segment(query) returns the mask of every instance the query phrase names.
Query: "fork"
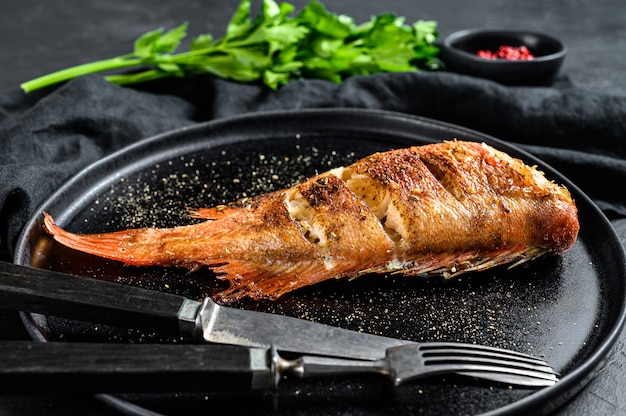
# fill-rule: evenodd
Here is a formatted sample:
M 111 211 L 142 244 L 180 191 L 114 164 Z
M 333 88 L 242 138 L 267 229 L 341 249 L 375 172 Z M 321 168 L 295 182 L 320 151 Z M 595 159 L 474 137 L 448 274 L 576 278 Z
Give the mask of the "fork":
M 291 360 L 281 357 L 275 348 L 253 347 L 219 344 L 131 344 L 106 343 L 2 341 L 0 345 L 0 384 L 3 393 L 8 391 L 23 392 L 44 391 L 48 393 L 56 391 L 105 392 L 170 391 L 234 391 L 244 389 L 264 389 L 276 387 L 283 376 L 310 377 L 359 374 L 371 372 L 385 375 L 397 385 L 426 376 L 452 373 L 519 386 L 536 387 L 549 386 L 557 382 L 557 374 L 543 361 L 520 353 L 470 344 L 438 343 L 408 344 L 387 349 L 385 357 L 376 361 L 315 355 L 303 355 Z
M 292 359 L 284 359 L 273 350 L 272 357 L 274 368 L 275 384 L 283 374 L 290 374 L 303 378 L 337 375 L 350 375 L 362 373 L 379 373 L 390 379 L 396 386 L 416 379 L 443 374 L 455 374 L 486 379 L 510 385 L 529 387 L 544 387 L 554 385 L 558 380 L 559 374 L 544 361 L 529 355 L 505 349 L 465 343 L 447 342 L 429 342 L 403 345 L 387 349 L 384 358 L 374 361 L 307 355 Z

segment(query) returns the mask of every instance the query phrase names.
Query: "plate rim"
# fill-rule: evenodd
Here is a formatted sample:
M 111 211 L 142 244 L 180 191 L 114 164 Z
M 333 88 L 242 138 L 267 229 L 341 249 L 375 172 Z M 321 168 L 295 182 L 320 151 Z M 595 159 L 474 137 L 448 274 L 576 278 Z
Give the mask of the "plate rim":
M 478 137 L 508 150 L 512 149 L 522 157 L 539 163 L 541 169 L 549 176 L 563 181 L 571 192 L 577 195 L 610 230 L 612 238 L 619 242 L 619 238 L 609 220 L 594 202 L 584 192 L 557 170 L 536 156 L 520 147 L 479 131 L 450 123 L 415 115 L 378 109 L 332 107 L 328 108 L 252 112 L 216 119 L 171 130 L 139 140 L 115 151 L 81 169 L 42 202 L 33 212 L 16 242 L 13 261 L 18 264 L 22 264 L 23 248 L 27 242 L 27 231 L 31 229 L 38 220 L 38 214 L 41 209 L 56 199 L 85 175 L 92 174 L 138 149 L 158 143 L 173 136 L 194 134 L 222 126 L 236 125 L 251 120 L 270 119 L 275 121 L 284 117 L 320 116 L 329 115 L 336 117 L 346 116 L 357 117 L 388 118 L 411 124 L 417 124 L 433 128 L 462 132 L 471 137 Z M 537 391 L 519 400 L 485 413 L 486 415 L 517 414 L 540 409 L 550 412 L 556 410 L 586 386 L 596 375 L 609 356 L 619 336 L 626 325 L 626 290 L 621 297 L 622 312 L 614 321 L 607 334 L 588 357 L 572 369 L 554 385 Z M 136 405 L 112 395 L 97 395 L 100 399 L 112 396 L 104 401 L 114 402 L 118 406 L 124 406 L 124 402 L 129 403 L 129 409 L 138 410 Z M 624 268 L 626 264 L 626 253 L 620 242 L 619 257 L 616 261 Z M 20 312 L 25 326 L 29 323 L 28 313 Z

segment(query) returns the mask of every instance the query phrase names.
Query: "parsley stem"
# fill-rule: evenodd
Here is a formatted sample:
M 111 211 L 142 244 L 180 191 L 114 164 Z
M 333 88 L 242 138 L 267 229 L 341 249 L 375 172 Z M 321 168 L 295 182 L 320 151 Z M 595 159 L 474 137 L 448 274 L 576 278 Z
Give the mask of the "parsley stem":
M 105 77 L 107 81 L 111 82 L 117 85 L 124 85 L 144 82 L 166 77 L 171 76 L 171 74 L 165 71 L 158 69 L 153 69 L 135 73 L 127 74 L 109 75 Z
M 21 84 L 21 88 L 27 93 L 39 89 L 83 75 L 96 73 L 105 71 L 139 65 L 143 62 L 133 54 L 130 54 L 79 65 L 58 71 L 42 76 Z

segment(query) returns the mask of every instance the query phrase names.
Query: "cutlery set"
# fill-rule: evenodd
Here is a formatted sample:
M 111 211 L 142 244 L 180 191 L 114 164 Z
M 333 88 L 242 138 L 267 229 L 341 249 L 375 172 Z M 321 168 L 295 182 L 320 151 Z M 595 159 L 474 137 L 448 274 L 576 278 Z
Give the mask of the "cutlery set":
M 52 380 L 61 379 L 80 390 L 104 392 L 137 390 L 146 385 L 164 391 L 232 390 L 272 388 L 285 376 L 304 378 L 328 376 L 346 376 L 369 373 L 382 375 L 396 385 L 435 375 L 454 374 L 511 386 L 534 388 L 550 386 L 558 382 L 558 374 L 543 360 L 524 354 L 500 348 L 456 342 L 415 342 L 358 332 L 286 316 L 222 306 L 207 298 L 200 302 L 178 295 L 8 263 L 0 261 L 0 303 L 3 308 L 44 314 L 121 327 L 155 331 L 160 334 L 192 338 L 195 342 L 175 344 L 144 344 L 7 341 L 0 343 L 0 379 L 3 385 L 17 391 L 23 386 L 32 389 L 54 386 Z

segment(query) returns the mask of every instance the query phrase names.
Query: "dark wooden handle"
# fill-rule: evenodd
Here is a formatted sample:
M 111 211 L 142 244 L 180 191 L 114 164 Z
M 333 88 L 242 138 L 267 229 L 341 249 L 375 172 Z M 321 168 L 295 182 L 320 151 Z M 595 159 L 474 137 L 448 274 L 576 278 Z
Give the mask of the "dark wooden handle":
M 269 366 L 261 369 L 256 362 L 254 372 L 251 363 L 251 349 L 245 347 L 225 345 L 187 344 L 116 344 L 72 343 L 60 342 L 40 343 L 20 341 L 0 342 L 0 383 L 3 393 L 14 392 L 87 392 L 91 393 L 156 392 L 240 391 L 256 387 L 272 387 Z M 259 384 L 259 378 L 265 382 L 265 386 Z
M 165 335 L 179 335 L 178 312 L 185 298 L 181 296 L 88 278 L 4 262 L 0 262 L 0 308 L 40 313 L 61 317 L 128 328 L 132 328 L 156 331 Z

